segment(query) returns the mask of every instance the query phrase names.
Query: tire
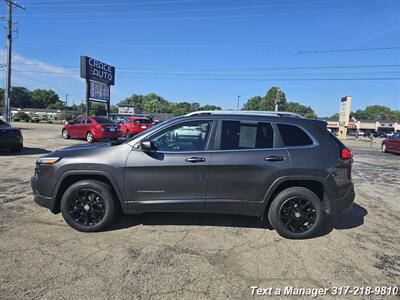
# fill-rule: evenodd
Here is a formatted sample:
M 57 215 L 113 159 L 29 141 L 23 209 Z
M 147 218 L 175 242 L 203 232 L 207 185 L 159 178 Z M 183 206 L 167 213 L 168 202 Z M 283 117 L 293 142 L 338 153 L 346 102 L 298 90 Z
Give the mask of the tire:
M 62 137 L 65 139 L 69 139 L 70 137 L 69 133 L 67 129 L 63 129 L 62 132 Z
M 386 144 L 382 144 L 382 152 L 385 153 L 387 152 L 386 147 L 387 149 Z
M 94 142 L 94 137 L 93 133 L 89 131 L 86 135 L 86 141 L 90 143 Z
M 20 153 L 23 149 L 23 144 L 18 144 L 10 148 L 11 152 L 16 153 Z
M 301 187 L 292 187 L 284 190 L 277 195 L 271 204 L 268 213 L 268 218 L 273 228 L 283 237 L 291 239 L 305 239 L 313 237 L 321 230 L 325 214 L 322 208 L 322 202 L 313 192 L 308 189 Z M 299 209 L 299 207 L 304 207 L 303 209 Z
M 130 138 L 131 136 L 130 132 L 131 131 L 127 130 L 125 136 L 126 138 Z
M 71 227 L 79 231 L 86 232 L 95 232 L 100 231 L 108 227 L 113 221 L 118 211 L 118 207 L 115 201 L 111 187 L 107 184 L 100 181 L 92 180 L 82 180 L 71 185 L 64 193 L 61 200 L 60 206 L 63 218 Z

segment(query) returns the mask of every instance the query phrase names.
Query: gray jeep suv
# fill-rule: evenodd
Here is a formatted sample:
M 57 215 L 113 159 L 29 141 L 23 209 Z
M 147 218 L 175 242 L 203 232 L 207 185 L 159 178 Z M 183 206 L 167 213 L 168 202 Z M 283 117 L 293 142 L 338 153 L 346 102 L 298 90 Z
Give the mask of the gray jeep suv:
M 171 119 L 145 131 L 127 140 L 110 143 L 78 145 L 58 150 L 38 159 L 31 182 L 35 201 L 55 213 L 61 212 L 66 222 L 75 229 L 82 231 L 99 231 L 109 226 L 121 208 L 124 213 L 133 214 L 148 212 L 198 212 L 236 214 L 265 217 L 280 235 L 289 238 L 306 238 L 314 236 L 321 227 L 324 215 L 342 211 L 351 205 L 355 196 L 351 177 L 352 153 L 326 129 L 326 122 L 303 118 L 299 115 L 283 112 L 217 111 L 202 111 Z

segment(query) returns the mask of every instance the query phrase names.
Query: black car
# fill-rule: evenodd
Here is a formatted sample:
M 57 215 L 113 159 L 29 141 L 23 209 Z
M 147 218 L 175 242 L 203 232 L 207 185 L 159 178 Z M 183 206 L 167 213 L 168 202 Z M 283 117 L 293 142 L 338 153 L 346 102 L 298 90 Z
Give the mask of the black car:
M 120 207 L 124 213 L 133 214 L 158 211 L 167 212 L 193 212 L 239 214 L 267 218 L 280 235 L 290 238 L 307 238 L 315 235 L 322 226 L 324 215 L 346 210 L 353 202 L 355 195 L 351 178 L 352 152 L 327 130 L 325 121 L 306 119 L 294 114 L 281 112 L 208 111 L 194 113 L 172 119 L 149 129 L 128 140 L 105 144 L 88 144 L 60 149 L 39 159 L 31 182 L 35 201 L 55 213 L 61 212 L 66 222 L 75 229 L 82 231 L 99 231 L 110 225 Z
M 9 150 L 13 152 L 21 152 L 23 148 L 23 139 L 22 134 L 20 129 L 11 126 L 5 122 L 1 120 L 0 121 L 0 149 L 5 149 Z

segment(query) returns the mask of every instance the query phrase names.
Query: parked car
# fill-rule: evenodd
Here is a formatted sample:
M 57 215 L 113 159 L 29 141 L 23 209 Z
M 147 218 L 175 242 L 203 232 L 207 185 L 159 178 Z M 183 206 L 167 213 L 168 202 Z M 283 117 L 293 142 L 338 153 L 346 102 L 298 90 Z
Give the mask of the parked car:
M 111 143 L 103 143 L 74 146 L 58 150 L 38 159 L 35 173 L 31 181 L 35 201 L 55 213 L 61 212 L 65 221 L 75 229 L 86 232 L 103 230 L 111 224 L 121 207 L 124 213 L 134 214 L 155 211 L 195 212 L 237 214 L 267 218 L 280 235 L 289 238 L 308 238 L 316 235 L 322 227 L 324 215 L 343 211 L 352 205 L 355 196 L 351 175 L 353 159 L 351 151 L 326 129 L 326 122 L 302 117 L 293 113 L 270 112 L 259 112 L 205 111 L 171 119 L 129 139 Z
M 152 122 L 149 118 L 143 117 L 129 117 L 124 119 L 122 123 L 120 123 L 121 134 L 122 136 L 126 136 L 128 138 L 137 134 L 152 127 L 153 126 Z
M 118 127 L 113 121 L 103 117 L 99 117 L 79 116 L 78 118 L 65 124 L 62 130 L 62 135 L 64 139 L 75 138 L 84 138 L 90 143 L 96 140 L 103 139 L 108 139 L 113 140 L 118 139 Z
M 23 148 L 23 137 L 20 129 L 15 127 L 10 126 L 9 124 L 1 120 L 0 121 L 0 149 L 7 149 L 13 152 L 21 152 Z
M 386 152 L 399 153 L 400 155 L 400 133 L 397 133 L 391 137 L 387 138 L 382 141 L 382 147 L 381 145 L 382 152 Z
M 43 120 L 43 116 L 37 115 L 33 115 L 31 120 L 33 121 L 31 122 L 35 122 L 38 123 Z

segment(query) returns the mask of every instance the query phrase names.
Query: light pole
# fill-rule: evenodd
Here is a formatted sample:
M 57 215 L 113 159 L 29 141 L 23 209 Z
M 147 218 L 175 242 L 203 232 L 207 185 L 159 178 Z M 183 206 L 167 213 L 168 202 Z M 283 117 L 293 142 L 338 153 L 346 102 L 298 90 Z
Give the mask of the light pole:
M 277 92 L 275 102 L 275 111 L 278 111 L 278 105 L 280 102 L 281 92 L 280 88 L 277 88 Z
M 239 110 L 240 99 L 240 95 L 238 95 L 237 98 L 237 110 Z

